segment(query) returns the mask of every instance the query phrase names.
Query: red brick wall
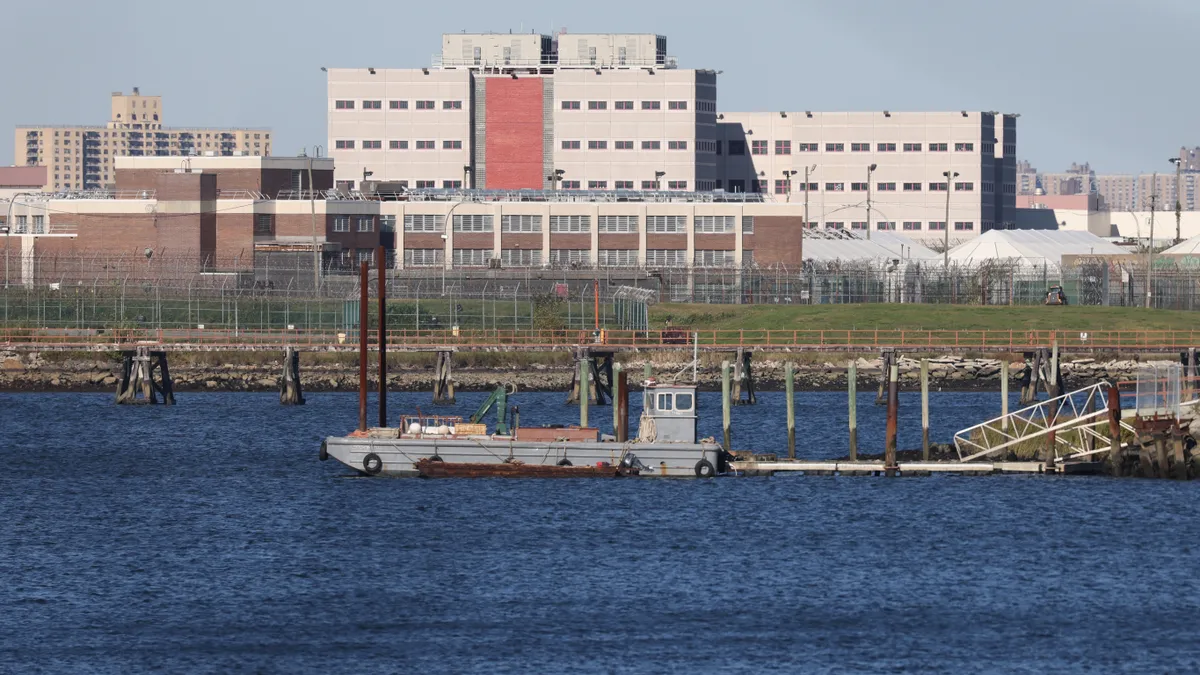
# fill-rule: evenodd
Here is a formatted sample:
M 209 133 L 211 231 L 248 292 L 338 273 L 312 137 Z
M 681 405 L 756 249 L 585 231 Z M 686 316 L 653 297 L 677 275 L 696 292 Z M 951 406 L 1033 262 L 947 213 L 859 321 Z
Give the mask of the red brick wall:
M 550 249 L 590 249 L 591 243 L 591 236 L 588 234 L 564 234 L 552 233 L 550 236 Z
M 735 234 L 696 234 L 694 244 L 695 250 L 735 250 L 736 246 Z
M 502 249 L 508 249 L 541 250 L 542 244 L 542 235 L 529 233 L 525 234 L 513 233 L 502 234 L 501 243 Z
M 486 187 L 497 189 L 542 188 L 544 183 L 543 168 L 543 81 L 539 78 L 488 78 L 486 85 Z
M 683 234 L 646 234 L 646 246 L 647 250 L 656 249 L 687 249 L 687 235 Z
M 217 213 L 215 225 L 215 262 L 220 268 L 243 267 L 251 267 L 253 262 L 253 214 L 245 213 Z
M 754 222 L 754 234 L 743 236 L 743 245 L 746 250 L 754 250 L 753 257 L 755 262 L 762 265 L 773 264 L 799 265 L 801 261 L 802 217 L 783 216 L 756 216 Z
M 636 250 L 638 247 L 639 234 L 600 234 L 598 237 L 598 249 L 617 249 Z
M 457 249 L 492 249 L 494 243 L 493 234 L 489 233 L 454 233 L 453 247 Z

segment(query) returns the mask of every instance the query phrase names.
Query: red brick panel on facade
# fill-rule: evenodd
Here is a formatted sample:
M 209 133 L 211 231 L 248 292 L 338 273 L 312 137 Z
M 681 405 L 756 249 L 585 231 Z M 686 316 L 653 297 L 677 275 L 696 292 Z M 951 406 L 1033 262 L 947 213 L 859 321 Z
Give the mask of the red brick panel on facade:
M 541 250 L 542 246 L 542 234 L 530 234 L 504 233 L 501 239 L 501 249 L 510 249 Z
M 485 147 L 486 159 L 486 187 L 490 189 L 541 189 L 543 185 L 543 81 L 539 78 L 526 78 L 516 79 L 495 77 L 487 79 L 485 100 L 487 126 Z
M 457 249 L 492 249 L 494 244 L 493 234 L 489 233 L 455 233 L 453 239 L 453 247 Z
M 404 233 L 404 245 L 406 249 L 442 249 L 445 245 L 445 241 L 441 239 L 441 235 L 434 233 Z
M 598 237 L 598 249 L 629 250 L 633 250 L 639 247 L 639 234 L 600 234 Z
M 550 249 L 590 249 L 591 245 L 591 238 L 590 234 L 568 234 L 552 233 L 550 236 Z
M 756 263 L 762 265 L 777 264 L 798 265 L 802 262 L 801 255 L 803 218 L 787 216 L 756 216 L 754 222 L 754 235 L 744 237 L 743 244 L 747 250 L 753 250 L 753 258 Z
M 646 234 L 646 248 L 649 250 L 658 250 L 687 249 L 687 235 L 683 234 Z
M 694 234 L 694 247 L 698 250 L 735 250 L 736 246 L 736 235 L 732 234 Z

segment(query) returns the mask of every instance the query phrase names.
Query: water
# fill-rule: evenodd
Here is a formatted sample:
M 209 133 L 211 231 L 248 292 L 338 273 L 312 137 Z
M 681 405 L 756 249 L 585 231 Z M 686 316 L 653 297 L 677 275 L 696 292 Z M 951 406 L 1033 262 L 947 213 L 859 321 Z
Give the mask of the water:
M 435 481 L 348 478 L 339 464 L 315 460 L 320 436 L 349 430 L 356 416 L 356 398 L 345 394 L 310 394 L 307 407 L 281 408 L 272 394 L 181 394 L 176 408 L 116 408 L 108 395 L 0 395 L 4 435 L 0 448 L 0 672 L 584 672 L 1196 672 L 1200 667 L 1194 533 L 1198 483 L 1014 476 L 908 478 L 791 477 L 711 480 Z M 844 453 L 845 408 L 842 394 L 798 394 L 802 456 L 827 458 Z M 758 407 L 734 409 L 736 446 L 783 451 L 782 395 L 765 393 Z M 934 394 L 934 439 L 998 412 L 996 394 Z M 517 394 L 525 422 L 571 422 L 561 394 Z M 882 448 L 883 412 L 866 394 L 860 404 L 863 450 Z M 902 401 L 901 447 L 919 446 L 919 406 L 908 394 Z M 392 396 L 392 413 L 429 403 L 428 393 Z M 720 431 L 715 396 L 704 395 L 706 436 Z M 457 412 L 470 413 L 483 394 L 465 394 Z M 610 408 L 593 408 L 593 419 L 611 420 Z

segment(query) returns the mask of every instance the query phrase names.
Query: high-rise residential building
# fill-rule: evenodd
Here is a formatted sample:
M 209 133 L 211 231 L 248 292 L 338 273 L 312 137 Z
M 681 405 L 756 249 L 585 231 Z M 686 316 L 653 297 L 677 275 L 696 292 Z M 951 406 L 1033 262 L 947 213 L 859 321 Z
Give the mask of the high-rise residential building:
M 162 97 L 144 95 L 135 87 L 132 94 L 113 92 L 109 122 L 103 126 L 69 125 L 41 125 L 19 126 L 15 130 L 14 164 L 31 166 L 45 166 L 47 170 L 45 190 L 98 189 L 113 184 L 115 177 L 113 158 L 120 156 L 266 156 L 271 154 L 271 130 L 262 128 L 165 127 Z
M 1016 164 L 1016 187 L 1018 195 L 1034 195 L 1038 187 L 1038 173 L 1036 168 L 1031 165 L 1027 160 L 1018 160 Z
M 872 219 L 886 229 L 941 232 L 945 228 L 966 236 L 1011 223 L 1016 193 L 1016 116 L 992 112 L 718 113 L 716 70 L 682 68 L 667 52 L 667 38 L 651 34 L 446 34 L 431 67 L 413 68 L 328 68 L 328 143 L 340 188 L 354 188 L 367 178 L 411 189 L 450 188 L 762 192 L 771 203 L 801 200 L 808 186 L 811 222 L 835 229 L 864 229 Z M 807 186 L 801 185 L 804 166 L 818 165 Z M 871 218 L 866 211 L 867 183 L 875 193 Z M 952 191 L 949 225 L 945 213 L 945 191 Z

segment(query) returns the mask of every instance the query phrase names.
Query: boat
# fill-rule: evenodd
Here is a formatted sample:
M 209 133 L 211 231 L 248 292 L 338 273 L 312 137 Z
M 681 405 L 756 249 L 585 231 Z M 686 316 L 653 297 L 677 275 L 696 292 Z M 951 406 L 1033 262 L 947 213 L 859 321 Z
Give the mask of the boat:
M 318 458 L 335 460 L 364 476 L 425 477 L 507 476 L 580 477 L 617 476 L 710 478 L 727 471 L 731 457 L 713 438 L 697 439 L 697 398 L 695 385 L 659 382 L 651 379 L 643 383 L 644 404 L 636 438 L 621 441 L 590 426 L 520 426 L 519 409 L 507 405 L 508 390 L 500 386 L 470 418 L 415 415 L 402 416 L 398 426 L 370 428 L 323 440 Z M 492 409 L 498 414 L 496 424 L 491 430 L 483 421 Z

